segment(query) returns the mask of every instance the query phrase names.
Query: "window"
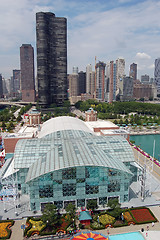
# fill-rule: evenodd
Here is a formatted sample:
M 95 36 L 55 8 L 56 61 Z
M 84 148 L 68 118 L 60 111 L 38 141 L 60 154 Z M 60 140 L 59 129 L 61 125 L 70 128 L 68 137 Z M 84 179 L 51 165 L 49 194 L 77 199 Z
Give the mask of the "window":
M 63 196 L 75 196 L 76 194 L 76 184 L 63 184 Z
M 65 179 L 75 179 L 76 177 L 76 168 L 67 168 L 69 169 L 64 169 L 62 172 L 62 178 Z
M 120 182 L 117 181 L 119 180 L 111 180 L 109 184 L 108 185 L 108 192 L 119 192 L 120 190 Z
M 86 185 L 86 192 L 85 190 L 86 194 L 95 194 L 99 193 L 99 186 L 95 185 L 95 186 L 87 184 Z
M 46 198 L 53 197 L 53 185 L 45 185 L 43 186 L 39 186 L 39 197 L 42 198 Z
M 99 200 L 99 205 L 103 205 L 107 204 L 107 197 L 100 197 Z
M 128 195 L 124 195 L 124 202 L 127 202 L 128 200 Z
M 63 201 L 54 201 L 54 204 L 58 209 L 63 208 Z
M 85 206 L 85 199 L 78 199 L 77 202 L 77 207 L 81 207 Z
M 124 191 L 128 191 L 129 184 L 126 182 L 124 184 Z

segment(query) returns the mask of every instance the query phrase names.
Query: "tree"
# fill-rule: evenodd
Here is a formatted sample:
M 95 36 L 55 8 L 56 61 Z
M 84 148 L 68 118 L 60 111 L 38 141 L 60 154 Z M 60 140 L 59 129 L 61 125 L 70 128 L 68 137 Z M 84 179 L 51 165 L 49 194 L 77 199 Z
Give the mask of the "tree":
M 69 203 L 65 209 L 68 214 L 72 220 L 73 218 L 74 220 L 76 213 L 76 208 L 74 204 L 70 203 Z
M 76 226 L 75 221 L 77 217 L 76 214 L 76 208 L 74 204 L 70 203 L 66 206 L 66 208 L 65 209 L 67 213 L 67 216 L 69 220 L 73 221 L 73 226 L 75 230 L 76 228 Z
M 47 203 L 44 209 L 42 217 L 41 217 L 43 222 L 46 224 L 51 225 L 58 225 L 59 223 L 59 215 L 58 215 L 56 206 L 53 204 L 48 203 L 48 205 Z
M 4 123 L 3 121 L 1 126 L 4 130 L 6 127 L 6 126 L 5 122 Z
M 122 211 L 120 207 L 121 206 L 119 202 L 118 203 L 118 199 L 114 198 L 113 199 L 109 199 L 108 202 L 107 206 L 111 209 L 110 212 L 111 215 L 118 219 L 120 219 L 121 213 Z
M 114 198 L 112 200 L 112 198 L 108 200 L 108 204 L 107 205 L 110 209 L 114 209 L 120 207 L 120 202 L 119 204 L 118 199 Z
M 87 207 L 88 211 L 90 209 L 93 211 L 98 208 L 97 201 L 96 199 L 89 199 L 87 202 Z
M 20 122 L 22 119 L 21 115 L 18 115 L 17 119 L 16 117 L 17 122 Z

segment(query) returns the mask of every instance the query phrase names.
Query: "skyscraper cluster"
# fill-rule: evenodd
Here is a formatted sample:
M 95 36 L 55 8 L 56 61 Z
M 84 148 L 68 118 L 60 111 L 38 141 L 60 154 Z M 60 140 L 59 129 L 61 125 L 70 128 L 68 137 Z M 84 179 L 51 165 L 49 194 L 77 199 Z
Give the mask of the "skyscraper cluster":
M 84 87 L 82 92 L 80 88 L 79 89 L 80 84 L 78 74 L 78 66 L 77 69 L 76 75 L 74 71 L 74 73 L 68 75 L 69 83 L 69 93 L 71 104 L 79 100 L 86 100 L 90 98 L 96 99 L 99 101 L 103 101 L 111 103 L 114 101 L 119 100 L 126 101 L 136 99 L 140 99 L 144 98 L 145 99 L 156 98 L 157 92 L 155 85 L 150 81 L 149 76 L 145 74 L 141 76 L 141 81 L 137 79 L 137 64 L 133 62 L 130 66 L 129 72 L 129 76 L 126 76 L 125 71 L 125 59 L 119 57 L 115 62 L 111 61 L 107 63 L 100 61 L 97 64 L 95 61 L 95 68 L 93 72 L 93 66 L 89 63 L 86 67 L 86 92 L 84 92 Z
M 32 102 L 37 101 L 42 107 L 47 107 L 53 104 L 59 106 L 63 105 L 64 101 L 69 97 L 72 103 L 72 98 L 83 100 L 91 98 L 97 99 L 99 101 L 105 101 L 110 103 L 117 100 L 125 100 L 143 98 L 156 97 L 156 89 L 160 95 L 160 58 L 156 59 L 155 63 L 154 82 L 156 87 L 155 88 L 146 74 L 142 75 L 141 81 L 137 79 L 137 63 L 131 63 L 128 76 L 125 75 L 125 59 L 119 58 L 115 61 L 110 61 L 106 63 L 101 61 L 96 62 L 96 57 L 94 68 L 90 63 L 86 67 L 86 72 L 78 71 L 78 66 L 73 66 L 73 73 L 67 75 L 67 19 L 63 17 L 56 17 L 54 13 L 48 12 L 38 12 L 36 15 L 36 33 L 37 55 L 37 76 L 35 79 L 34 66 L 34 50 L 31 44 L 23 44 L 20 48 L 20 69 L 14 69 L 12 78 L 7 80 L 1 77 L 3 91 L 1 96 L 18 98 L 25 102 Z M 146 90 L 146 84 L 148 84 L 148 88 L 150 90 L 145 96 Z M 139 88 L 141 95 L 137 94 Z M 134 90 L 134 86 L 138 90 Z

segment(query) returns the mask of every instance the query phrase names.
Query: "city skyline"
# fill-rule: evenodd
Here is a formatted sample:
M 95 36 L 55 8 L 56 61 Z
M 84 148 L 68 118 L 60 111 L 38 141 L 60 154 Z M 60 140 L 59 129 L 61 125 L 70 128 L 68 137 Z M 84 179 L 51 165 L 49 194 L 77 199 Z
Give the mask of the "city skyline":
M 97 61 L 103 61 L 106 63 L 113 60 L 114 61 L 118 58 L 124 58 L 126 63 L 125 73 L 129 76 L 129 67 L 133 62 L 137 64 L 138 70 L 138 79 L 142 75 L 147 74 L 152 78 L 154 74 L 154 63 L 156 58 L 160 57 L 160 37 L 159 33 L 160 25 L 158 17 L 160 9 L 160 1 L 155 0 L 143 1 L 123 0 L 107 1 L 101 0 L 101 4 L 96 0 L 81 1 L 81 2 L 76 1 L 58 0 L 60 1 L 28 0 L 21 1 L 1 0 L 0 18 L 1 24 L 0 29 L 2 34 L 0 41 L 1 46 L 0 55 L 0 73 L 2 73 L 2 77 L 9 78 L 12 74 L 13 69 L 20 69 L 19 54 L 19 47 L 23 44 L 30 44 L 34 47 L 36 60 L 36 12 L 41 11 L 53 12 L 58 16 L 67 18 L 68 26 L 68 73 L 72 73 L 73 66 L 77 66 L 79 70 L 85 71 L 87 64 L 92 64 L 93 68 L 95 56 L 97 56 Z M 37 75 L 36 70 L 34 75 Z

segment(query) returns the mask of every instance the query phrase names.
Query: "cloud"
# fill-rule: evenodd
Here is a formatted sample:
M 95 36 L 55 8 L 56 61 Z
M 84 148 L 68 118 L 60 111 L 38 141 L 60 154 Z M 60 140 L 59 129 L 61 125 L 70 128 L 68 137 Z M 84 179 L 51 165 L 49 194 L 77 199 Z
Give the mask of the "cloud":
M 139 52 L 136 54 L 136 58 L 143 59 L 152 59 L 150 58 L 152 57 L 147 54 L 143 52 Z
M 147 67 L 150 69 L 154 69 L 155 68 L 155 64 L 152 64 Z
M 117 5 L 112 3 L 114 1 L 103 1 L 103 4 L 99 4 L 99 0 L 77 1 L 59 0 L 55 1 L 51 0 L 1 0 L 0 17 L 0 28 L 1 34 L 0 43 L 1 47 L 0 52 L 1 59 L 0 60 L 1 71 L 4 76 L 11 75 L 12 70 L 15 66 L 19 67 L 19 47 L 24 43 L 31 43 L 34 48 L 36 48 L 36 20 L 35 13 L 39 11 L 52 11 L 58 16 L 63 16 L 67 17 L 68 27 L 68 73 L 72 72 L 73 66 L 78 66 L 80 70 L 85 70 L 86 64 L 91 63 L 94 67 L 94 59 L 96 54 L 98 60 L 101 60 L 107 62 L 111 60 L 116 60 L 119 56 L 123 56 L 126 61 L 126 69 L 129 69 L 129 65 L 134 62 L 137 62 L 140 70 L 144 60 L 145 61 L 146 71 L 147 74 L 152 75 L 152 70 L 147 67 L 153 64 L 158 52 L 160 53 L 160 23 L 159 18 L 160 6 L 160 2 L 155 0 L 146 0 L 137 4 L 132 1 L 132 6 L 125 4 L 129 0 L 124 0 L 116 1 Z M 6 72 L 4 66 L 2 56 L 5 55 L 4 59 L 8 59 L 8 66 L 10 66 L 10 72 Z M 123 6 L 117 3 L 123 2 Z

